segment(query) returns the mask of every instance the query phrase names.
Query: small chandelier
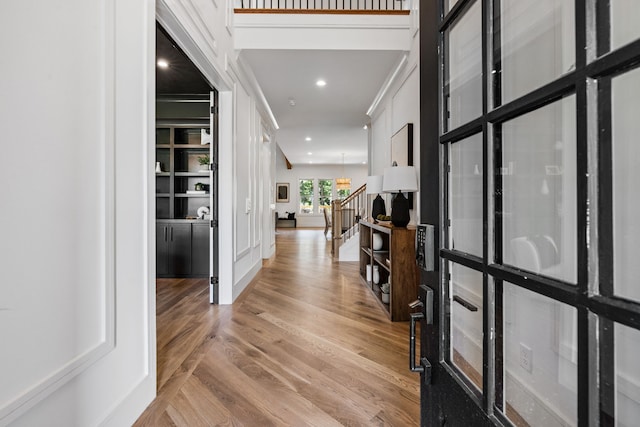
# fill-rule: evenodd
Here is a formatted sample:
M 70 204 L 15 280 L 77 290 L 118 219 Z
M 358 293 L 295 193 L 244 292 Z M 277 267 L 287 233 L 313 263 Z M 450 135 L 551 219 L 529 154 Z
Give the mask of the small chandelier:
M 351 185 L 351 180 L 348 178 L 337 178 L 336 181 L 336 188 L 339 190 L 343 190 L 350 189 Z
M 344 178 L 344 158 L 345 154 L 343 152 L 342 154 L 342 177 L 340 178 L 336 178 L 336 189 L 341 190 L 346 190 L 351 188 L 351 179 L 349 178 Z

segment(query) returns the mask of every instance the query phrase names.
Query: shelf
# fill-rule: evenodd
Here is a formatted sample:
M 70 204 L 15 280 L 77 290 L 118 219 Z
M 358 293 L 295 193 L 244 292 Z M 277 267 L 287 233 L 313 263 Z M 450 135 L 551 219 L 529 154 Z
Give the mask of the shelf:
M 410 319 L 408 304 L 417 297 L 420 274 L 415 259 L 415 228 L 402 228 L 373 223 L 366 221 L 360 221 L 360 254 L 359 269 L 361 281 L 369 288 L 378 303 L 391 321 L 406 321 Z M 389 304 L 382 302 L 382 292 L 373 288 L 366 280 L 366 272 L 368 268 L 378 268 L 381 283 L 390 282 Z M 382 250 L 374 251 L 372 247 L 374 240 L 373 236 L 377 233 L 381 234 L 383 243 Z M 386 260 L 392 260 L 389 264 Z
M 170 197 L 170 194 L 169 193 L 156 193 L 156 197 L 168 197 L 166 198 Z
M 189 172 L 191 171 L 183 172 L 175 172 L 175 176 L 178 177 L 205 177 L 205 178 L 209 176 L 209 170 L 205 170 L 207 171 L 197 171 Z
M 210 195 L 210 193 L 202 194 L 193 194 L 179 193 L 175 193 L 175 197 L 178 198 L 208 198 Z
M 378 265 L 379 265 L 383 268 L 390 273 L 391 271 L 391 266 L 385 261 L 390 258 L 389 257 L 388 251 L 384 254 L 374 253 L 374 259 Z
M 383 310 L 389 318 L 390 320 L 394 320 L 392 316 L 390 304 L 386 303 L 383 302 L 381 296 L 382 292 L 379 290 L 374 290 L 372 286 L 374 285 L 367 283 L 365 279 L 363 278 L 362 277 L 362 281 L 365 285 L 371 292 L 374 296 L 378 304 Z
M 155 148 L 166 149 L 171 148 L 171 145 L 169 144 L 156 144 Z
M 174 145 L 174 149 L 197 149 L 209 151 L 210 147 L 209 143 L 205 145 L 195 144 L 185 144 L 175 143 Z
M 170 172 L 164 172 L 165 171 L 158 173 L 157 171 L 156 173 L 156 177 L 169 177 L 171 175 Z

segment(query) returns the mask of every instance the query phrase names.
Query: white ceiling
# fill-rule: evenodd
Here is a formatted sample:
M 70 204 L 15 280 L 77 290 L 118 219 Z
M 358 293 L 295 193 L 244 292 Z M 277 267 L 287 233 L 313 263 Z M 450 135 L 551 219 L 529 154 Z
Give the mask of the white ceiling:
M 401 60 L 402 51 L 312 50 L 262 50 L 243 50 L 240 56 L 251 68 L 267 100 L 279 126 L 276 138 L 278 144 L 291 164 L 342 164 L 344 152 L 344 164 L 359 164 L 367 162 L 367 131 L 362 127 L 370 121 L 366 113 L 388 76 Z M 320 78 L 327 82 L 326 87 L 318 87 L 315 83 Z M 290 105 L 290 99 L 295 100 L 295 106 Z M 305 141 L 305 137 L 313 138 L 310 142 Z

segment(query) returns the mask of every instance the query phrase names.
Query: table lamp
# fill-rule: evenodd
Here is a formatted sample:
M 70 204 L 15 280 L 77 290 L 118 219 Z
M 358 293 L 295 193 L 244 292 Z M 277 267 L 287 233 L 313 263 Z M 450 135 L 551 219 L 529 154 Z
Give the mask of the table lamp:
M 390 193 L 397 193 L 393 199 L 392 203 L 391 218 L 392 224 L 397 227 L 406 227 L 410 220 L 410 216 L 409 212 L 410 208 L 408 201 L 402 192 L 414 192 L 418 190 L 416 171 L 413 166 L 393 166 L 384 169 L 383 182 L 383 192 Z
M 368 176 L 366 184 L 366 194 L 377 194 L 372 203 L 371 216 L 375 223 L 378 215 L 386 215 L 386 208 L 384 199 L 380 195 L 379 193 L 382 192 L 383 182 L 383 175 L 377 175 L 375 176 Z

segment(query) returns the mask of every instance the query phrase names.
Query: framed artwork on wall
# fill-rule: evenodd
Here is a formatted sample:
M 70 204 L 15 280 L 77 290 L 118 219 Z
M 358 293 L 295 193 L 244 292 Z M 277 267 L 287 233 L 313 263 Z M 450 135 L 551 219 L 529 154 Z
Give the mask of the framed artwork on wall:
M 277 183 L 276 186 L 276 202 L 281 203 L 288 203 L 289 201 L 289 183 Z
M 391 137 L 391 166 L 395 161 L 398 166 L 413 166 L 413 123 L 407 123 Z
M 391 165 L 404 166 L 414 166 L 413 157 L 413 123 L 407 123 L 391 137 Z M 409 191 L 406 195 L 409 202 L 409 206 L 413 209 L 413 193 Z

